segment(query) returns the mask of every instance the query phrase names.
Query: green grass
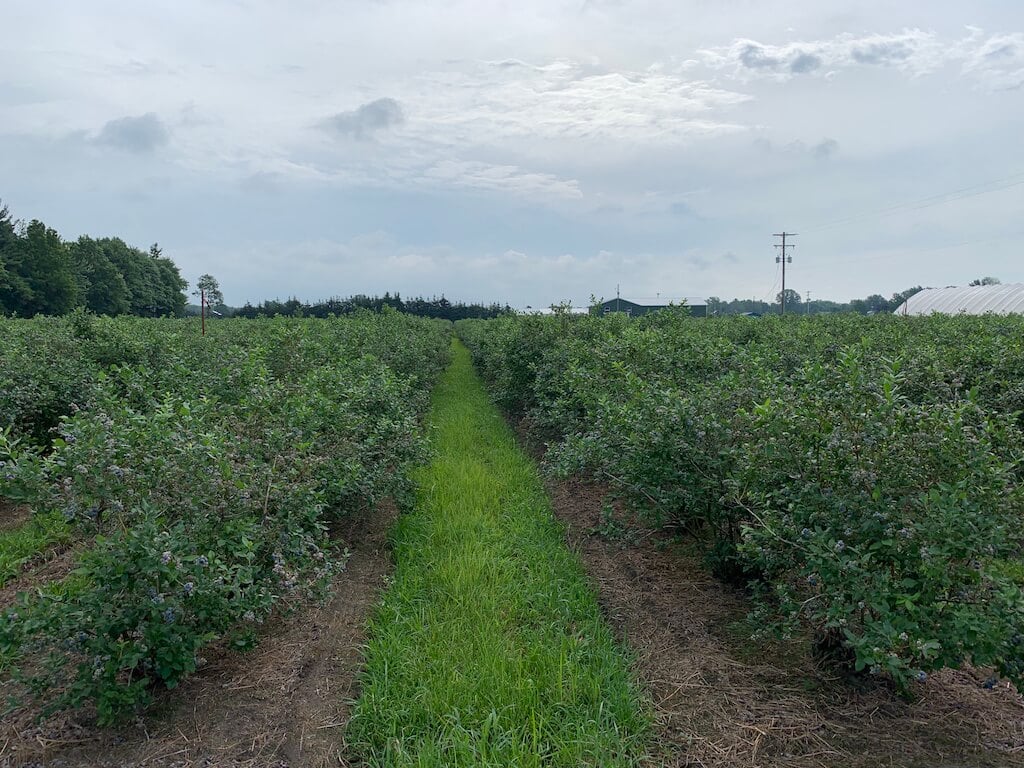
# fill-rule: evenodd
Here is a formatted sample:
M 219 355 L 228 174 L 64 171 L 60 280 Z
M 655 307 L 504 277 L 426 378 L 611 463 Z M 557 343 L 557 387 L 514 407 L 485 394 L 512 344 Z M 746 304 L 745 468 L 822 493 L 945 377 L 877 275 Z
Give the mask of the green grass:
M 68 539 L 70 535 L 67 525 L 58 513 L 44 515 L 34 515 L 26 522 L 18 527 L 0 532 L 0 587 L 19 573 L 22 565 L 35 555 L 53 543 Z
M 395 577 L 371 626 L 362 689 L 346 738 L 372 766 L 632 766 L 643 754 L 649 727 L 649 707 L 643 700 L 627 660 L 605 624 L 578 560 L 567 549 L 534 464 L 520 451 L 509 428 L 489 400 L 462 345 L 456 341 L 453 362 L 434 395 L 430 424 L 434 449 L 433 462 L 419 473 L 416 509 L 401 519 L 394 532 L 396 565 Z

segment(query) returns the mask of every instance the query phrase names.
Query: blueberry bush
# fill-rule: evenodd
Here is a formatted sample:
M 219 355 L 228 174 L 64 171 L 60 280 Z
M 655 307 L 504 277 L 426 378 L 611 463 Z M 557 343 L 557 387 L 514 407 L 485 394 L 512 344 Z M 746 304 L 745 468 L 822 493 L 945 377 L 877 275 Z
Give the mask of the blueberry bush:
M 172 688 L 201 665 L 203 648 L 217 641 L 244 649 L 253 642 L 255 626 L 271 615 L 324 592 L 346 555 L 327 532 L 333 520 L 369 509 L 385 497 L 408 498 L 408 469 L 421 459 L 424 439 L 420 425 L 432 385 L 448 360 L 450 325 L 391 313 L 366 313 L 340 319 L 215 322 L 204 339 L 188 321 L 73 317 L 65 321 L 8 321 L 16 331 L 5 343 L 56 335 L 80 370 L 74 387 L 55 389 L 45 412 L 22 407 L 32 399 L 19 390 L 6 396 L 0 496 L 30 503 L 36 516 L 61 516 L 78 537 L 91 542 L 65 588 L 20 595 L 18 603 L 0 612 L 0 673 L 48 709 L 93 703 L 101 721 L 110 722 L 147 704 L 158 688 Z M 26 379 L 48 381 L 52 375 L 40 364 Z
M 666 311 L 631 321 L 622 316 L 509 317 L 486 321 L 463 321 L 455 325 L 503 408 L 525 415 L 549 445 L 548 462 L 561 473 L 588 473 L 623 490 L 654 521 L 688 532 L 702 545 L 709 566 L 723 578 L 746 585 L 752 595 L 756 625 L 782 633 L 807 632 L 834 658 L 858 671 L 890 680 L 905 693 L 934 670 L 969 663 L 989 667 L 1018 684 L 1024 682 L 1024 603 L 1020 587 L 1024 508 L 1021 461 L 1024 456 L 1024 320 L 1016 317 L 935 317 L 693 318 L 682 312 Z

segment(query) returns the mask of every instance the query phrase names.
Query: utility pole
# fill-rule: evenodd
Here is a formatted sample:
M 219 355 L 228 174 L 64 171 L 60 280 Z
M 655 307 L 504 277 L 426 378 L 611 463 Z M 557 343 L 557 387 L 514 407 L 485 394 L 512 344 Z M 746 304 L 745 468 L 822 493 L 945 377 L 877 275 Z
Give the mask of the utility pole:
M 786 263 L 792 263 L 792 257 L 788 256 L 787 252 L 787 248 L 794 248 L 794 245 L 787 245 L 786 241 L 787 237 L 795 237 L 797 233 L 788 233 L 784 231 L 780 233 L 773 234 L 773 237 L 781 238 L 781 244 L 776 244 L 774 247 L 781 250 L 781 256 L 776 256 L 776 263 L 781 263 L 782 269 L 781 315 L 784 315 L 786 306 Z

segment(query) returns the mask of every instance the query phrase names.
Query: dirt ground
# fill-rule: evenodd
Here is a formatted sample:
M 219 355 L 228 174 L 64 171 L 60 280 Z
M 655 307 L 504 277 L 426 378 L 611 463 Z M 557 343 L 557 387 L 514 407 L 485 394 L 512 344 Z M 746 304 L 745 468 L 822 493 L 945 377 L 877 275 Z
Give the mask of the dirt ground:
M 28 521 L 31 516 L 31 510 L 27 505 L 14 503 L 4 498 L 0 497 L 0 531 L 10 530 L 18 527 Z
M 654 703 L 659 742 L 652 763 L 663 766 L 770 768 L 917 766 L 924 768 L 1024 766 L 1024 703 L 1018 693 L 1004 684 L 990 691 L 981 687 L 988 675 L 980 670 L 943 671 L 924 683 L 915 702 L 903 701 L 884 685 L 855 684 L 814 663 L 803 645 L 755 646 L 743 621 L 749 609 L 742 594 L 713 579 L 696 557 L 627 519 L 612 525 L 600 514 L 609 489 L 575 480 L 548 483 L 556 513 L 567 526 L 568 543 L 579 553 L 615 631 L 636 655 L 637 669 Z
M 326 603 L 265 624 L 259 644 L 251 653 L 207 653 L 210 663 L 175 690 L 164 695 L 147 715 L 130 725 L 114 729 L 97 729 L 86 712 L 55 717 L 40 726 L 23 714 L 7 716 L 0 727 L 0 768 L 44 768 L 317 768 L 348 765 L 343 735 L 357 685 L 367 622 L 378 601 L 392 567 L 387 535 L 398 513 L 390 506 L 372 512 L 338 535 L 353 548 L 344 572 L 338 576 L 332 598 Z

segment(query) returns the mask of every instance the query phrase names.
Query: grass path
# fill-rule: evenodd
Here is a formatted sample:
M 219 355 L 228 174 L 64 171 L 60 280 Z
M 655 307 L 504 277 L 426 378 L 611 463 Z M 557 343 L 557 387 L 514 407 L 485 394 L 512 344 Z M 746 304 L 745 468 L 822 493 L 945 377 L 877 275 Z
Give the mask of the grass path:
M 454 361 L 436 390 L 430 420 L 434 445 L 433 462 L 419 473 L 416 509 L 401 519 L 395 530 L 396 573 L 371 627 L 361 694 L 346 739 L 373 766 L 633 766 L 642 755 L 649 726 L 648 712 L 627 662 L 604 622 L 579 562 L 567 549 L 533 462 L 519 449 L 509 428 L 488 398 L 461 343 L 454 342 Z
M 34 515 L 18 526 L 8 529 L 0 529 L 0 587 L 4 586 L 7 582 L 18 574 L 23 565 L 50 545 L 70 539 L 71 535 L 66 523 L 57 515 Z

